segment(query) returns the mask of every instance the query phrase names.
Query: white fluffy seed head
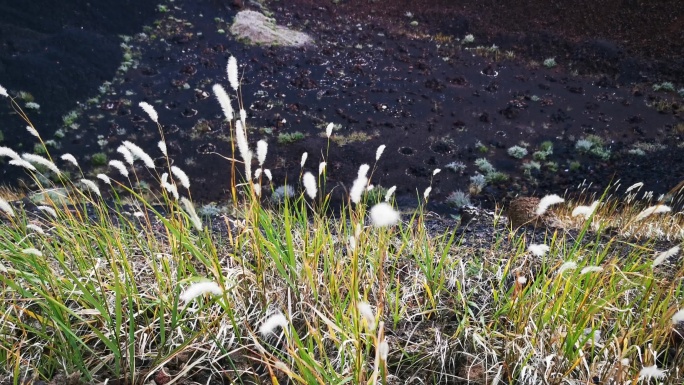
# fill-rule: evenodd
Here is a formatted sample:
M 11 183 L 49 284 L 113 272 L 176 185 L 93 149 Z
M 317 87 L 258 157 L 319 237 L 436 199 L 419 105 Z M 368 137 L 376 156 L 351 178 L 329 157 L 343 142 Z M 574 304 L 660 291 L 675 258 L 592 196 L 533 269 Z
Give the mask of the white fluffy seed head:
M 652 365 L 654 366 L 643 367 L 639 374 L 639 380 L 645 380 L 643 379 L 649 380 L 652 378 L 658 379 L 662 379 L 666 377 L 666 371 L 661 369 L 657 368 L 657 365 Z
M 7 90 L 2 86 L 0 84 L 0 96 L 9 97 Z
M 125 177 L 128 177 L 129 173 L 124 163 L 118 160 L 112 160 L 107 164 L 112 167 L 116 168 L 119 172 L 119 173 Z
M 205 294 L 209 294 L 217 296 L 223 294 L 223 291 L 219 285 L 216 282 L 206 281 L 204 282 L 198 282 L 193 284 L 184 290 L 179 299 L 187 304 L 192 301 L 196 298 Z
M 9 157 L 16 160 L 20 160 L 21 158 L 18 153 L 17 153 L 13 150 L 7 147 L 0 147 L 0 156 L 7 157 Z
M 12 207 L 5 199 L 1 198 L 0 199 L 0 210 L 2 210 L 6 215 L 10 217 L 14 217 L 15 215 L 14 211 Z
M 383 144 L 378 147 L 376 151 L 376 160 L 377 162 L 383 153 L 386 147 L 387 146 Z
M 30 163 L 22 159 L 13 159 L 8 163 L 11 165 L 22 167 L 27 169 L 31 171 L 37 171 L 35 167 Z
M 565 271 L 574 270 L 577 268 L 577 263 L 576 263 L 572 261 L 569 261 L 562 264 L 559 269 L 558 272 L 560 274 L 564 273 Z
M 158 147 L 162 153 L 165 157 L 168 157 L 167 151 L 167 147 L 165 142 L 163 141 L 159 141 L 158 143 Z
M 139 103 L 139 105 L 147 114 L 150 118 L 150 119 L 156 123 L 158 123 L 158 115 L 155 109 L 152 105 L 144 101 Z
M 26 248 L 22 250 L 22 252 L 23 254 L 36 256 L 38 257 L 42 257 L 43 255 L 43 253 L 37 249 L 35 248 Z
M 591 273 L 599 273 L 603 271 L 604 269 L 603 267 L 597 266 L 586 266 L 588 267 L 584 267 L 580 272 L 580 275 L 583 275 Z
M 396 190 L 396 185 L 388 189 L 385 195 L 385 202 L 389 202 Z
M 54 218 L 57 218 L 57 214 L 55 210 L 51 207 L 43 205 L 41 205 L 36 207 L 38 210 L 46 212 Z
M 253 177 L 254 179 L 258 179 L 261 175 L 263 171 L 262 168 L 259 168 L 254 171 L 254 175 Z
M 55 174 L 60 175 L 61 171 L 57 168 L 55 164 L 47 159 L 35 154 L 30 154 L 22 154 L 22 158 L 29 163 L 43 165 Z
M 350 190 L 350 198 L 353 203 L 358 204 L 361 200 L 362 195 L 369 180 L 364 176 L 359 176 L 353 183 L 352 187 Z
M 370 216 L 372 224 L 376 227 L 381 227 L 392 226 L 396 224 L 400 220 L 400 216 L 399 212 L 395 210 L 390 204 L 385 202 L 381 202 L 372 207 L 370 211 Z
M 354 237 L 350 236 L 348 239 L 349 247 L 351 251 L 354 251 L 356 248 L 356 239 Z
M 232 88 L 237 91 L 239 86 L 238 75 L 238 70 L 237 61 L 235 57 L 231 56 L 228 61 L 227 68 L 227 72 L 228 80 Z
M 109 177 L 105 174 L 99 173 L 101 174 L 97 174 L 97 178 L 101 180 L 106 184 L 111 185 L 111 181 Z
M 269 180 L 270 181 L 272 181 L 272 175 L 270 169 L 264 169 L 263 172 Z
M 659 266 L 661 264 L 667 259 L 678 254 L 680 250 L 680 246 L 675 246 L 663 252 L 657 254 L 653 261 L 652 266 L 655 267 Z
M 193 203 L 185 197 L 180 198 L 184 209 L 189 216 L 191 221 L 193 225 L 198 231 L 202 231 L 203 226 L 201 221 L 195 210 Z
M 253 183 L 252 185 L 254 193 L 257 197 L 261 196 L 261 185 L 258 183 Z
M 190 183 L 189 179 L 187 175 L 183 170 L 176 166 L 172 166 L 171 168 L 171 172 L 172 172 L 174 176 L 178 181 L 184 188 L 189 189 L 190 185 Z
M 375 330 L 376 322 L 374 313 L 370 305 L 366 302 L 361 301 L 357 303 L 357 307 L 360 314 L 362 324 L 365 323 L 366 328 L 371 332 Z
M 672 317 L 672 323 L 675 324 L 681 323 L 684 322 L 684 309 L 679 309 Z
M 300 162 L 300 167 L 303 168 L 305 164 L 308 157 L 308 153 L 306 152 L 305 151 L 302 155 Z
M 257 143 L 257 159 L 260 166 L 262 166 L 265 160 L 267 154 L 268 148 L 268 144 L 267 142 L 263 140 L 259 140 Z
M 133 165 L 135 159 L 133 155 L 129 149 L 125 146 L 124 145 L 120 145 L 117 149 L 117 153 L 118 152 L 123 156 L 125 160 L 129 165 Z
M 275 333 L 277 328 L 281 328 L 285 333 L 287 330 L 288 322 L 286 318 L 282 313 L 279 312 L 272 315 L 263 322 L 259 329 L 260 334 L 264 337 L 267 337 L 272 334 Z
M 80 181 L 86 188 L 94 193 L 99 196 L 101 196 L 100 190 L 99 189 L 96 183 L 90 180 L 86 179 L 80 179 Z
M 311 199 L 315 199 L 317 192 L 316 179 L 312 173 L 308 172 L 306 172 L 303 176 L 303 183 L 307 194 Z
M 142 148 L 129 141 L 124 141 L 123 146 L 128 149 L 135 159 L 139 159 L 144 163 L 147 168 L 153 169 L 155 168 L 154 161 Z
M 645 184 L 642 182 L 637 182 L 626 189 L 625 192 L 628 193 L 633 190 L 636 189 L 640 189 Z
M 76 159 L 72 154 L 67 153 L 65 154 L 64 154 L 60 157 L 61 159 L 70 163 L 77 167 L 79 167 L 78 163 Z
M 242 109 L 241 108 L 239 112 L 240 116 L 240 120 L 241 120 L 244 125 L 246 120 L 247 115 L 246 110 Z
M 166 172 L 162 177 L 162 186 L 171 194 L 174 199 L 174 200 L 178 201 L 179 199 L 179 195 L 178 191 L 177 186 L 168 182 L 167 183 L 168 175 Z M 163 177 L 166 176 L 166 178 Z
M 589 206 L 577 206 L 572 212 L 572 217 L 581 216 L 587 218 L 593 214 L 598 206 L 600 202 L 599 201 L 595 201 Z
M 329 123 L 326 128 L 326 134 L 327 138 L 330 138 L 331 135 L 334 127 L 333 123 Z
M 553 195 L 548 195 L 542 198 L 539 203 L 534 213 L 539 216 L 544 214 L 551 205 L 553 205 L 564 202 L 564 199 L 559 196 L 555 194 L 551 194 Z
M 389 351 L 389 346 L 385 338 L 382 341 L 378 346 L 379 356 L 382 361 L 386 362 L 388 357 Z
M 671 208 L 665 205 L 655 205 L 657 206 L 652 206 L 642 211 L 635 217 L 635 221 L 640 221 L 652 215 L 661 213 L 670 212 Z
M 543 244 L 532 244 L 528 246 L 528 251 L 535 256 L 539 257 L 543 257 L 550 249 L 551 248 L 547 245 Z
M 34 224 L 27 224 L 26 227 L 27 230 L 31 230 L 41 235 L 45 235 L 45 233 L 43 229 L 39 226 Z
M 230 98 L 223 87 L 216 83 L 213 87 L 213 91 L 218 101 L 227 120 L 232 121 L 234 117 L 234 110 L 233 110 Z
M 431 185 L 424 190 L 423 197 L 425 201 L 427 201 L 431 192 L 432 188 Z
M 434 176 L 441 172 L 441 169 L 438 168 L 433 171 L 433 176 Z
M 320 163 L 319 164 L 319 169 L 318 174 L 319 176 L 322 175 L 326 168 L 327 164 L 326 162 L 322 162 Z
M 31 126 L 27 126 L 26 128 L 29 133 L 33 136 L 37 138 L 40 138 L 40 136 L 36 129 L 35 128 Z

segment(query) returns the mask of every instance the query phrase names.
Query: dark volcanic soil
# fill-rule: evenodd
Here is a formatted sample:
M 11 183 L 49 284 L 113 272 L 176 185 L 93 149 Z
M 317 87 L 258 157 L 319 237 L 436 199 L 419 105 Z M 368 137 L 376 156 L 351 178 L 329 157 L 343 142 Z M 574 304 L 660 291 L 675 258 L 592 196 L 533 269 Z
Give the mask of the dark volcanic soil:
M 584 179 L 598 192 L 617 178 L 628 184 L 641 181 L 658 195 L 675 186 L 684 177 L 681 145 L 684 132 L 682 99 L 673 92 L 653 92 L 651 84 L 672 80 L 677 90 L 683 87 L 684 52 L 682 48 L 682 2 L 596 1 L 571 5 L 542 2 L 493 2 L 410 1 L 380 2 L 358 1 L 268 1 L 264 6 L 280 24 L 311 34 L 317 43 L 308 48 L 252 47 L 238 42 L 226 32 L 237 10 L 226 1 L 176 1 L 157 17 L 159 21 L 127 42 L 132 60 L 127 70 L 118 72 L 111 88 L 89 104 L 84 100 L 99 94 L 91 79 L 106 80 L 122 62 L 120 49 L 103 53 L 98 64 L 85 59 L 69 77 L 76 85 L 91 84 L 85 93 L 41 92 L 44 78 L 23 77 L 22 73 L 36 73 L 30 63 L 54 63 L 59 59 L 21 55 L 21 50 L 0 59 L 0 83 L 12 91 L 29 90 L 42 107 L 39 114 L 29 111 L 45 139 L 52 139 L 64 113 L 78 100 L 84 105 L 75 130 L 67 130 L 55 153 L 71 152 L 86 166 L 92 153 L 105 152 L 116 159 L 115 148 L 124 140 L 132 140 L 157 157 L 158 131 L 137 105 L 141 100 L 156 105 L 172 159 L 191 176 L 194 200 L 225 201 L 230 165 L 213 152 L 230 156 L 230 132 L 210 91 L 216 81 L 226 85 L 225 68 L 228 56 L 235 55 L 244 74 L 242 93 L 247 112 L 251 144 L 265 138 L 270 144 L 266 165 L 274 174 L 274 186 L 299 178 L 301 153 L 310 153 L 305 169 L 315 172 L 327 146 L 323 128 L 329 121 L 337 125 L 327 158 L 329 167 L 327 184 L 338 198 L 346 194 L 361 163 L 373 163 L 377 146 L 387 145 L 371 181 L 376 185 L 397 186 L 400 203 L 411 204 L 432 182 L 431 209 L 445 212 L 444 199 L 455 190 L 468 191 L 471 177 L 479 173 L 474 160 L 484 158 L 510 177 L 507 181 L 490 183 L 475 199 L 486 203 L 519 195 L 572 192 Z M 0 108 L 5 145 L 30 151 L 34 145 L 8 106 Z M 575 142 L 592 134 L 603 139 L 610 158 L 578 152 Z M 2 34 L 3 48 L 21 46 L 22 36 L 38 33 L 40 22 L 25 32 L 16 24 Z M 118 34 L 136 34 L 131 30 L 97 32 L 91 40 L 68 46 L 83 50 L 107 47 L 100 43 Z M 544 141 L 553 141 L 553 153 L 526 173 L 521 168 Z M 278 144 L 277 136 L 300 131 L 306 138 L 290 144 Z M 526 146 L 529 154 L 522 159 L 511 158 L 506 150 L 515 145 Z M 30 44 L 50 50 L 52 40 L 36 35 Z M 146 19 L 149 9 L 125 23 L 131 27 Z M 20 55 L 26 64 L 24 68 L 5 64 Z M 6 183 L 21 174 L 4 166 Z M 460 161 L 466 168 L 455 173 L 446 166 Z M 553 57 L 558 65 L 548 69 L 541 63 Z M 460 40 L 472 33 L 476 40 L 468 45 Z M 56 74 L 44 65 L 39 67 L 47 76 Z M 364 139 L 341 145 L 340 139 Z M 640 143 L 641 155 L 635 155 L 635 143 Z M 260 6 L 248 2 L 247 8 L 259 10 Z M 431 178 L 435 167 L 443 171 Z

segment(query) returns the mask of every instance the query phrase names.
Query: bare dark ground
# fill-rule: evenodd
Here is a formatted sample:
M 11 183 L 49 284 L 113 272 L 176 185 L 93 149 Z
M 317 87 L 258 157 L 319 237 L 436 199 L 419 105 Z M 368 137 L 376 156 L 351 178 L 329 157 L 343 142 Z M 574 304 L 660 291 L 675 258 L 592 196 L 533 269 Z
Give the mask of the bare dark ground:
M 143 39 L 137 36 L 128 44 L 140 52 L 138 68 L 118 73 L 112 89 L 93 104 L 84 106 L 77 130 L 68 130 L 57 153 L 70 152 L 88 166 L 90 154 L 103 151 L 116 158 L 115 149 L 122 140 L 133 140 L 154 155 L 160 134 L 137 105 L 142 100 L 155 104 L 165 131 L 171 157 L 191 176 L 193 198 L 205 201 L 225 201 L 229 178 L 229 163 L 211 152 L 230 156 L 229 132 L 216 101 L 205 93 L 217 81 L 227 86 L 224 69 L 228 56 L 235 55 L 244 74 L 242 93 L 248 114 L 251 143 L 264 138 L 271 144 L 265 167 L 273 170 L 274 186 L 297 180 L 301 153 L 310 153 L 305 170 L 316 171 L 328 144 L 322 134 L 328 121 L 342 126 L 333 134 L 338 138 L 364 134 L 366 139 L 341 146 L 331 142 L 328 157 L 328 185 L 337 199 L 344 197 L 361 163 L 373 163 L 376 148 L 381 144 L 388 146 L 371 181 L 385 187 L 396 185 L 399 202 L 410 206 L 428 185 L 435 167 L 444 171 L 433 178 L 430 210 L 449 211 L 442 203 L 453 190 L 468 190 L 469 178 L 479 172 L 472 162 L 481 157 L 489 159 L 496 169 L 509 175 L 509 181 L 489 184 L 475 199 L 485 204 L 519 195 L 571 192 L 581 181 L 593 182 L 592 188 L 599 192 L 612 180 L 621 179 L 625 185 L 640 181 L 657 194 L 669 190 L 682 179 L 682 105 L 675 93 L 653 92 L 650 83 L 681 79 L 683 54 L 680 48 L 682 9 L 681 2 L 587 2 L 583 5 L 536 5 L 531 0 L 514 6 L 495 1 L 484 7 L 477 2 L 403 1 L 391 2 L 343 1 L 338 4 L 301 0 L 284 3 L 273 1 L 265 4 L 279 23 L 310 33 L 316 41 L 315 46 L 300 49 L 248 46 L 217 30 L 227 29 L 237 9 L 222 1 L 175 2 Z M 0 82 L 11 90 L 29 89 L 44 108 L 31 114 L 45 139 L 51 139 L 65 110 L 47 107 L 60 97 L 49 92 L 48 100 L 30 80 L 23 86 L 20 70 L 6 65 Z M 5 107 L 1 110 L 6 145 L 31 151 L 33 143 L 25 134 L 20 120 Z M 602 159 L 575 151 L 576 140 L 594 134 L 604 139 L 611 159 Z M 554 153 L 525 176 L 521 168 L 543 141 L 553 141 Z M 644 156 L 631 155 L 627 152 L 635 142 L 664 145 Z M 526 141 L 530 154 L 521 160 L 506 155 L 507 148 Z M 98 70 L 94 63 L 85 63 L 72 75 L 75 82 L 88 78 L 87 74 Z M 302 132 L 306 138 L 288 145 L 276 143 L 280 134 Z M 466 167 L 461 173 L 444 168 L 451 162 L 463 162 Z M 108 66 L 120 59 L 110 53 L 100 60 Z M 540 63 L 553 56 L 559 65 L 549 69 Z M 4 166 L 7 183 L 20 174 Z M 473 44 L 458 43 L 469 32 L 476 36 Z M 489 48 L 495 43 L 499 50 L 472 49 L 479 45 Z M 7 37 L 6 42 L 19 43 L 17 37 Z

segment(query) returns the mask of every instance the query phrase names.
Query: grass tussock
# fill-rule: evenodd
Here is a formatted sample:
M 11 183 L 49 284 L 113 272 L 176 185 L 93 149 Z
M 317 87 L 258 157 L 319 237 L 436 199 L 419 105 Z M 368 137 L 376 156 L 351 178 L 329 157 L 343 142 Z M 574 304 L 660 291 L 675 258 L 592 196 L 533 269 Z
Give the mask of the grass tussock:
M 3 167 L 24 167 L 43 200 L 36 206 L 0 201 L 0 378 L 0 382 L 16 384 L 65 376 L 85 382 L 154 383 L 164 384 L 190 378 L 198 382 L 330 384 L 423 383 L 560 384 L 660 382 L 674 384 L 682 383 L 682 333 L 684 329 L 684 269 L 677 244 L 682 238 L 680 214 L 630 196 L 626 198 L 583 196 L 573 202 L 556 196 L 543 200 L 536 213 L 552 211 L 566 226 L 547 232 L 513 230 L 499 212 L 484 215 L 468 232 L 434 223 L 422 208 L 400 214 L 393 203 L 394 186 L 378 195 L 368 191 L 384 146 L 360 168 L 356 181 L 349 181 L 351 197 L 340 211 L 329 209 L 325 160 L 336 135 L 328 125 L 325 154 L 308 168 L 303 155 L 300 180 L 290 181 L 295 195 L 283 194 L 278 204 L 266 204 L 277 189 L 272 183 L 266 142 L 257 144 L 256 160 L 252 156 L 243 109 L 234 111 L 226 91 L 215 85 L 221 108 L 233 127 L 232 182 L 230 215 L 200 216 L 191 199 L 192 177 L 171 166 L 161 129 L 159 149 L 168 162 L 160 167 L 137 145 L 125 141 L 109 164 L 109 174 L 84 175 L 73 155 L 20 155 L 5 147 L 0 152 L 9 162 Z M 13 97 L 0 87 L 43 148 L 43 141 Z M 231 88 L 239 95 L 235 60 L 228 67 Z M 158 117 L 152 105 L 140 105 L 159 128 Z M 251 178 L 238 182 L 238 168 Z

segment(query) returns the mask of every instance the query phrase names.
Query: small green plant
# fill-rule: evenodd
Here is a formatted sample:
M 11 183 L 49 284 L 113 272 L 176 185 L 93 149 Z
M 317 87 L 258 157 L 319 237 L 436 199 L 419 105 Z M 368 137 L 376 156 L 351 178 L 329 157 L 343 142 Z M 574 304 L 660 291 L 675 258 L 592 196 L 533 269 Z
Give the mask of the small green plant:
M 548 68 L 552 68 L 557 66 L 557 64 L 555 58 L 548 58 L 544 60 L 543 65 Z
M 674 84 L 670 82 L 661 82 L 663 83 L 658 83 L 653 85 L 652 87 L 653 91 L 661 91 L 674 92 L 675 90 Z
M 460 173 L 465 170 L 466 166 L 463 162 L 458 161 L 454 161 L 445 165 L 444 167 L 456 173 Z
M 553 143 L 550 141 L 545 141 L 541 143 L 541 144 L 538 151 L 533 152 L 533 159 L 537 161 L 543 161 L 547 159 L 547 157 L 553 153 Z
M 604 147 L 604 140 L 596 135 L 590 135 L 584 139 L 579 139 L 576 143 L 575 148 L 581 153 L 587 153 L 597 157 L 603 160 L 607 160 L 610 158 L 611 154 L 610 150 Z
M 525 148 L 520 146 L 516 146 L 509 147 L 507 151 L 508 155 L 512 157 L 517 159 L 521 159 L 525 157 L 528 153 L 528 150 Z
M 285 145 L 294 143 L 302 140 L 306 137 L 305 136 L 304 134 L 298 131 L 294 131 L 296 132 L 288 133 L 280 133 L 278 136 L 278 140 L 277 138 L 278 143 L 283 144 Z
M 99 152 L 94 154 L 93 154 L 91 158 L 91 163 L 95 166 L 102 166 L 106 165 L 108 160 L 107 155 L 107 154 L 103 152 Z
M 466 34 L 462 40 L 463 45 L 464 44 L 468 44 L 473 43 L 475 39 L 473 35 L 471 34 Z
M 475 144 L 476 149 L 480 152 L 483 153 L 487 153 L 489 150 L 489 148 L 484 144 L 480 141 L 478 140 Z
M 460 208 L 471 205 L 470 196 L 469 194 L 465 192 L 460 190 L 456 190 L 449 194 L 446 199 L 446 203 L 451 206 L 455 208 Z
M 581 169 L 581 163 L 578 161 L 572 161 L 569 165 L 569 170 L 572 171 L 577 171 Z

